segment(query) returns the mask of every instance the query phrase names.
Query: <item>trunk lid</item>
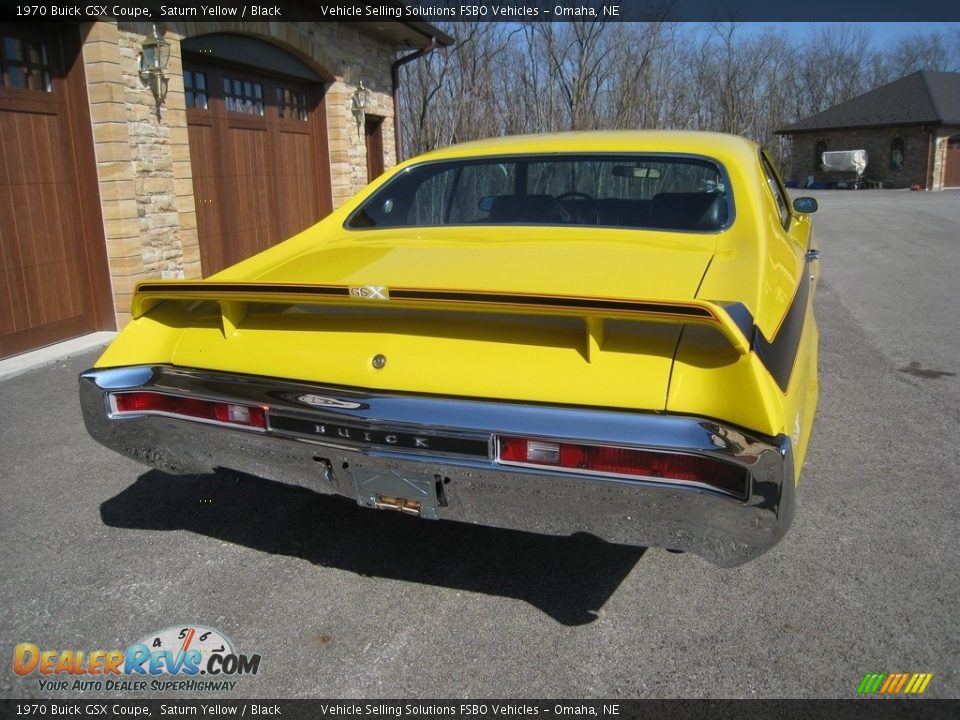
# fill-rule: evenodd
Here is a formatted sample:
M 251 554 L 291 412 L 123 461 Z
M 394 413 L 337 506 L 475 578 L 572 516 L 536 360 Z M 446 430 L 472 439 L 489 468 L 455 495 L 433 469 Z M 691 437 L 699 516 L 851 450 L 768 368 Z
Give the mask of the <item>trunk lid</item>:
M 271 268 L 257 271 L 252 279 L 265 282 L 395 286 L 556 294 L 577 296 L 664 299 L 692 299 L 714 250 L 713 236 L 687 236 L 674 233 L 557 228 L 494 228 L 443 228 L 379 231 L 344 231 L 342 238 L 280 260 Z
M 598 230 L 591 242 L 584 242 L 583 230 L 487 228 L 437 232 L 361 232 L 281 258 L 254 272 L 227 271 L 194 286 L 209 294 L 189 294 L 182 303 L 166 302 L 152 309 L 148 283 L 138 293 L 146 319 L 175 328 L 180 333 L 169 361 L 177 365 L 388 391 L 663 411 L 676 345 L 686 310 L 706 312 L 691 302 L 712 256 L 713 238 Z M 343 294 L 379 288 L 383 298 Z M 162 300 L 176 284 L 163 283 L 156 292 Z M 490 241 L 493 230 L 520 236 Z M 216 299 L 205 303 L 185 301 L 202 297 Z

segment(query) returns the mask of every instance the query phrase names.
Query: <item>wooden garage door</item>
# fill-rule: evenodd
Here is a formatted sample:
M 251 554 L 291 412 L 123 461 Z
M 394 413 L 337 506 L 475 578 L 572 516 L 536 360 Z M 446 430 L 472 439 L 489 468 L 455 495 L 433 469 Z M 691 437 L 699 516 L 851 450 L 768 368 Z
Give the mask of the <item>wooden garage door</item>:
M 943 186 L 953 188 L 960 187 L 960 134 L 949 138 L 947 142 L 947 149 L 945 161 Z
M 277 243 L 314 224 L 332 210 L 326 128 L 321 85 L 252 72 L 246 69 L 187 60 L 183 63 L 189 138 L 203 276 L 208 276 Z
M 78 30 L 74 27 L 37 29 L 0 24 L 0 233 L 0 358 L 91 331 L 114 326 L 94 162 Z

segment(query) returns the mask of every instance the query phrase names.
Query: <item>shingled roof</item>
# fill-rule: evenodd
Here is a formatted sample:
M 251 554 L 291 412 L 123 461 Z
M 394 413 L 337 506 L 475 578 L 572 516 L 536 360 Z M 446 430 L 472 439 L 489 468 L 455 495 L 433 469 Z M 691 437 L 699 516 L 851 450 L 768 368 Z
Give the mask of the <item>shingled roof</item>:
M 921 70 L 816 114 L 807 117 L 776 131 L 778 135 L 830 129 L 845 129 L 917 124 L 960 124 L 960 73 L 952 73 Z

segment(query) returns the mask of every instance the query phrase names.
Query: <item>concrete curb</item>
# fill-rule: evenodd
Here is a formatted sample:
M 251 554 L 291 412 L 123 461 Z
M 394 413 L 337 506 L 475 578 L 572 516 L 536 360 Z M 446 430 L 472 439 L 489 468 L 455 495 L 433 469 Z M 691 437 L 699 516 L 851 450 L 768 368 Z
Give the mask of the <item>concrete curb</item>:
M 0 360 L 0 381 L 43 367 L 53 364 L 67 357 L 108 345 L 116 336 L 117 332 L 107 331 L 93 333 Z

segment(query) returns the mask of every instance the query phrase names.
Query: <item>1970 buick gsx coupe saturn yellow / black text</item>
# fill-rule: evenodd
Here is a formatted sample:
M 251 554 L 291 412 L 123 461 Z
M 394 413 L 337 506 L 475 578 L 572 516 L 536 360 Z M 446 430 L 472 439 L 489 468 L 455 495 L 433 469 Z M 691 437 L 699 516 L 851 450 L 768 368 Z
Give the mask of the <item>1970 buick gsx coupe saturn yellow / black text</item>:
M 813 312 L 817 250 L 808 214 L 817 208 L 814 199 L 790 200 L 769 159 L 755 143 L 734 136 L 686 132 L 608 132 L 514 137 L 457 145 L 404 162 L 311 229 L 203 281 L 143 281 L 133 297 L 132 321 L 79 383 L 84 417 L 91 436 L 108 447 L 169 473 L 237 472 L 347 496 L 368 507 L 549 534 L 587 532 L 609 541 L 689 551 L 724 567 L 743 563 L 775 545 L 791 523 L 798 472 L 807 448 L 817 400 L 817 332 Z

